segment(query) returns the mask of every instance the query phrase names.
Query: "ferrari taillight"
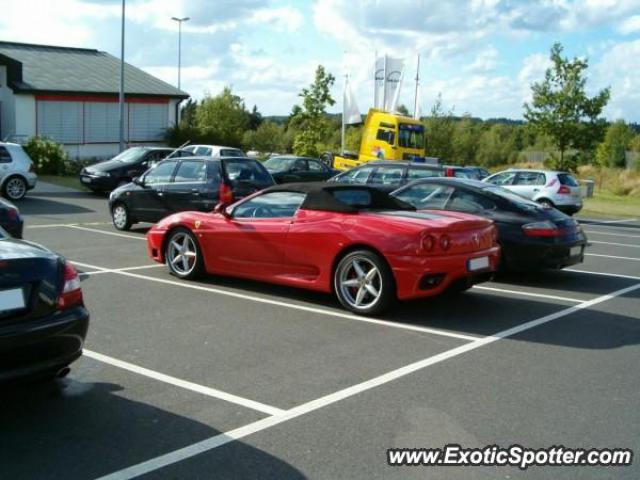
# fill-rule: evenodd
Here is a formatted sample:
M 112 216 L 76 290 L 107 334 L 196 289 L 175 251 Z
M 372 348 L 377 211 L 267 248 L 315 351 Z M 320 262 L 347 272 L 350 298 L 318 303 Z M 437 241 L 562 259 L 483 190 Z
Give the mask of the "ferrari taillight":
M 444 234 L 440 236 L 439 243 L 440 247 L 443 251 L 447 251 L 449 249 L 450 245 L 450 239 L 448 235 Z
M 233 203 L 233 193 L 231 188 L 227 183 L 221 182 L 219 187 L 218 194 L 218 201 L 226 205 Z
M 435 245 L 435 240 L 433 236 L 428 234 L 423 237 L 421 241 L 421 247 L 422 251 L 424 251 L 428 252 L 432 251 Z
M 72 265 L 67 261 L 65 261 L 63 275 L 63 287 L 58 300 L 58 308 L 61 310 L 67 309 L 75 305 L 83 305 L 83 298 L 80 283 L 80 279 L 78 273 Z

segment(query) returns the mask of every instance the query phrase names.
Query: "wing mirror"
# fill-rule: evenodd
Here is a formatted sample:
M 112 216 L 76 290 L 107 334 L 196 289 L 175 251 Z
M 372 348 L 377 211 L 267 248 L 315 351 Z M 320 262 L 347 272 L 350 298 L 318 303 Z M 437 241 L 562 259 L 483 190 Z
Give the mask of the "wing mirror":
M 224 202 L 220 202 L 215 205 L 213 212 L 215 212 L 214 213 L 223 215 L 226 218 L 230 218 L 231 216 L 227 208 L 227 204 L 223 203 Z
M 144 181 L 143 177 L 137 176 L 139 177 L 135 177 L 132 179 L 132 183 L 136 184 L 136 185 L 144 187 Z

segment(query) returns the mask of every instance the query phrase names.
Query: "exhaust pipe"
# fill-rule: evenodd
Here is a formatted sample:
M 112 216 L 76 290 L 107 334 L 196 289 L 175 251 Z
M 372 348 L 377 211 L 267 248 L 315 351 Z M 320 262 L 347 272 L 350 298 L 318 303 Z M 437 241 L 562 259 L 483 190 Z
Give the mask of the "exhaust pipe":
M 66 377 L 69 373 L 70 372 L 70 368 L 67 366 L 61 369 L 56 373 L 56 377 L 58 378 L 62 378 Z

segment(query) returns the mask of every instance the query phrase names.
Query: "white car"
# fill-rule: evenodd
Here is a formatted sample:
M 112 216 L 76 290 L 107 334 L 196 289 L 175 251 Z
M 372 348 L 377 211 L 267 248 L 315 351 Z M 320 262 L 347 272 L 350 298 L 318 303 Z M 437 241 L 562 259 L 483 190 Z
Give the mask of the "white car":
M 239 149 L 231 147 L 212 145 L 191 145 L 184 147 L 180 151 L 184 157 L 184 152 L 189 152 L 193 154 L 193 156 L 218 157 L 246 157 L 243 151 Z
M 482 180 L 482 181 L 506 188 L 521 196 L 539 203 L 553 207 L 569 215 L 576 213 L 582 209 L 582 193 L 578 182 L 570 173 L 557 171 L 524 169 L 510 169 L 492 175 Z
M 20 200 L 26 195 L 27 191 L 32 189 L 36 186 L 37 180 L 37 176 L 35 173 L 35 167 L 32 160 L 19 144 L 0 142 L 0 191 L 2 195 L 12 201 Z

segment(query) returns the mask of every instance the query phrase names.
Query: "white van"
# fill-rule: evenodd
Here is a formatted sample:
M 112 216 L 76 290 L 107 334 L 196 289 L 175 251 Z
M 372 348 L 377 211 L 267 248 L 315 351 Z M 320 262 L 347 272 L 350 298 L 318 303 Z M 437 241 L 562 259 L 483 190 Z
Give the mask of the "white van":
M 35 166 L 30 158 L 20 145 L 12 143 L 6 143 L 0 142 L 0 193 L 7 198 L 12 201 L 20 200 L 26 195 L 27 191 L 32 189 L 36 186 L 37 180 L 37 176 L 35 173 Z

